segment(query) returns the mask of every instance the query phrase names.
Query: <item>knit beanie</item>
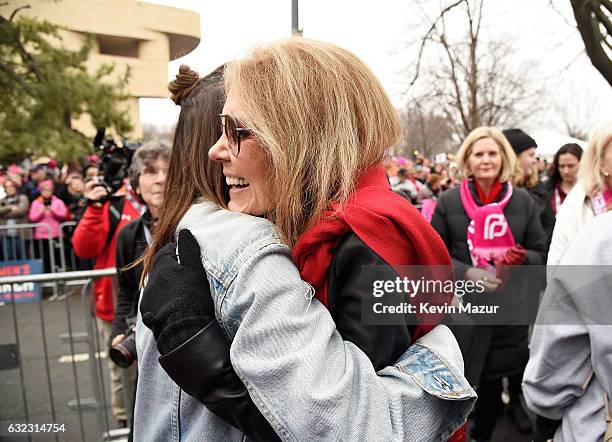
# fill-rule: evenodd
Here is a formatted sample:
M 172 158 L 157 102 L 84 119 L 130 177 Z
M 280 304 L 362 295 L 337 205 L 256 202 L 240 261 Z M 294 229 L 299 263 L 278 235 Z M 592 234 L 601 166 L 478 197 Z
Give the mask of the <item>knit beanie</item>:
M 535 140 L 523 131 L 521 129 L 514 128 L 510 129 L 503 130 L 503 133 L 509 142 L 516 154 L 516 155 L 520 155 L 524 151 L 530 148 L 537 147 L 537 144 Z

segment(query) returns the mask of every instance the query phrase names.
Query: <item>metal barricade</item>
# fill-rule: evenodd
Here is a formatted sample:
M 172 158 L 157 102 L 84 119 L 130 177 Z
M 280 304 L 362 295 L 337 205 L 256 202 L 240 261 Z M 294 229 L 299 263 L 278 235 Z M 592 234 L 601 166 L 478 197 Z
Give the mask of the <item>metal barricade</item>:
M 60 267 L 60 257 L 63 253 L 60 248 L 59 238 L 52 238 L 52 231 L 50 226 L 45 223 L 30 223 L 26 224 L 18 224 L 0 225 L 0 246 L 2 249 L 0 264 L 4 261 L 25 260 L 32 260 L 41 259 L 43 262 L 43 268 L 49 272 L 54 273 L 59 271 L 63 271 L 65 267 Z M 52 300 L 57 299 L 59 290 L 57 282 L 45 282 L 42 287 L 53 289 L 53 295 Z M 35 229 L 45 229 L 48 238 L 35 238 Z
M 72 236 L 76 227 L 77 223 L 76 221 L 67 221 L 59 225 L 62 233 L 59 238 L 59 246 L 62 251 L 60 262 L 60 271 L 90 270 L 92 266 L 88 265 L 82 264 L 82 260 L 76 257 L 72 244 Z
M 95 317 L 95 296 L 92 283 L 98 278 L 117 275 L 115 268 L 101 270 L 66 272 L 47 274 L 0 277 L 0 287 L 5 294 L 10 290 L 12 302 L 0 307 L 0 370 L 4 370 L 0 378 L 0 390 L 4 399 L 0 403 L 0 440 L 11 435 L 8 430 L 10 424 L 55 424 L 58 432 L 46 434 L 48 440 L 110 440 L 126 440 L 130 429 L 111 429 L 110 421 L 108 368 L 101 361 L 106 358 L 106 343 L 101 342 Z M 41 302 L 15 303 L 14 293 L 19 285 L 38 283 L 59 283 L 63 288 L 84 282 L 80 296 L 65 296 L 63 301 L 50 304 Z M 61 342 L 69 345 L 69 353 L 62 355 Z M 126 397 L 126 410 L 131 410 L 131 398 Z

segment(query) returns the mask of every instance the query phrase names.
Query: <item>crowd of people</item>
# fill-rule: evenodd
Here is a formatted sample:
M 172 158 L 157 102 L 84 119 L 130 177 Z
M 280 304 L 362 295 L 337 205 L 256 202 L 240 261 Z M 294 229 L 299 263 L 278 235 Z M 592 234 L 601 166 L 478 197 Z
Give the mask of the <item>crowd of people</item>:
M 124 186 L 111 194 L 100 182 L 96 158 L 60 169 L 52 162 L 32 167 L 29 174 L 14 164 L 2 172 L 1 224 L 39 223 L 33 238 L 43 241 L 62 235 L 61 222 L 78 220 L 70 241 L 76 256 L 96 269 L 118 267 L 118 293 L 109 277 L 95 282 L 96 317 L 103 341 L 109 348 L 125 345 L 127 358 L 138 356 L 127 375 L 136 386 L 134 411 L 126 409 L 118 365 L 110 360 L 113 415 L 122 424 L 132 427 L 134 440 L 245 440 L 414 440 L 491 441 L 507 389 L 507 413 L 519 432 L 533 435 L 535 441 L 600 440 L 611 427 L 607 419 L 612 363 L 604 329 L 581 323 L 580 303 L 609 305 L 607 279 L 601 277 L 595 290 L 569 306 L 572 326 L 535 324 L 530 348 L 529 324 L 474 324 L 473 318 L 405 313 L 400 322 L 368 323 L 362 313 L 375 281 L 390 281 L 406 276 L 405 266 L 451 267 L 455 278 L 482 286 L 485 296 L 462 299 L 472 304 L 528 303 L 509 274 L 517 267 L 579 263 L 575 242 L 584 243 L 590 265 L 612 265 L 609 246 L 612 236 L 612 124 L 596 130 L 584 151 L 578 144 L 561 145 L 550 164 L 536 157 L 537 142 L 521 128 L 478 127 L 468 134 L 457 151 L 443 161 L 390 155 L 401 134 L 399 119 L 380 83 L 356 55 L 332 45 L 300 38 L 265 45 L 203 77 L 184 65 L 169 87 L 174 102 L 181 107 L 173 145 L 150 141 L 136 151 Z M 572 300 L 577 294 L 566 274 L 551 272 L 541 280 L 542 304 L 553 305 L 560 286 Z M 15 231 L 2 230 L 2 260 L 19 259 L 24 247 Z M 440 304 L 455 305 L 460 301 L 452 295 L 436 298 Z M 135 329 L 135 356 L 125 344 Z M 47 260 L 54 251 L 48 247 L 41 252 Z
M 79 221 L 85 209 L 86 200 L 83 194 L 84 186 L 84 177 L 88 167 L 98 169 L 90 162 L 96 158 L 84 159 L 84 167 L 76 161 L 60 168 L 55 160 L 44 158 L 30 168 L 18 166 L 14 164 L 0 170 L 0 225 L 7 226 L 0 234 L 0 262 L 21 259 L 42 259 L 44 272 L 56 271 L 64 257 L 74 270 L 87 268 L 88 264 L 83 262 L 75 263 L 71 259 L 72 248 L 70 243 L 71 227 L 63 224 L 69 221 Z M 38 224 L 31 234 L 29 230 L 19 227 L 27 223 Z M 67 236 L 62 249 L 59 239 Z

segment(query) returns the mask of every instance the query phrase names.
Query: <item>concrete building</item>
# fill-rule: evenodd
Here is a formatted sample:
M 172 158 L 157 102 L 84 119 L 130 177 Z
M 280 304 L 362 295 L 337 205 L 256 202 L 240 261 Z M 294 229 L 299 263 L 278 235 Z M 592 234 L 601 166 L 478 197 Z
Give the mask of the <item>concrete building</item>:
M 65 28 L 61 33 L 63 45 L 69 49 L 76 49 L 82 46 L 87 34 L 93 35 L 95 42 L 88 61 L 88 71 L 93 72 L 102 64 L 115 64 L 115 75 L 123 74 L 128 65 L 132 71 L 128 91 L 131 98 L 123 104 L 128 111 L 134 127 L 131 137 L 139 139 L 142 135 L 138 99 L 143 97 L 150 98 L 168 98 L 167 83 L 168 62 L 183 56 L 196 48 L 200 40 L 200 20 L 197 12 L 132 0 L 12 0 L 0 7 L 3 13 L 24 5 L 30 5 L 30 9 L 22 9 L 20 14 L 46 20 Z M 74 127 L 90 137 L 96 133 L 89 120 L 82 118 L 74 122 Z

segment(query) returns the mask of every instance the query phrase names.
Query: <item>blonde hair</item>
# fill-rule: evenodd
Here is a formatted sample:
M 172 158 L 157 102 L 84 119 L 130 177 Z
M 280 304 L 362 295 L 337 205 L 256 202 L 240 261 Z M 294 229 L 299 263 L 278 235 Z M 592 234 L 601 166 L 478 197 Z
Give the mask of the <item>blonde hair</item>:
M 526 174 L 517 156 L 517 159 L 513 176 L 513 184 L 519 187 L 529 188 L 533 188 L 538 184 L 539 180 L 539 173 L 536 171 L 530 175 Z
M 612 121 L 599 128 L 593 133 L 583 154 L 580 162 L 580 166 L 578 176 L 578 180 L 583 186 L 588 196 L 591 197 L 604 188 L 604 180 L 601 173 L 600 168 L 601 163 L 605 155 L 607 150 L 612 148 Z
M 491 138 L 498 144 L 502 158 L 502 165 L 500 173 L 500 178 L 502 182 L 511 179 L 516 169 L 517 157 L 509 142 L 500 130 L 495 127 L 481 126 L 471 131 L 463 142 L 456 156 L 456 161 L 462 176 L 468 178 L 472 176 L 471 170 L 469 170 L 468 159 L 472 152 L 472 148 L 475 142 L 484 138 Z
M 358 57 L 346 50 L 330 44 L 297 37 L 280 41 L 256 48 L 249 56 L 228 64 L 225 73 L 226 94 L 236 98 L 245 108 L 244 125 L 252 129 L 270 159 L 271 179 L 276 205 L 268 216 L 276 225 L 283 240 L 292 247 L 300 235 L 319 221 L 330 203 L 344 203 L 353 191 L 360 174 L 370 166 L 381 164 L 389 148 L 398 142 L 401 135 L 400 121 L 384 89 L 371 71 Z

